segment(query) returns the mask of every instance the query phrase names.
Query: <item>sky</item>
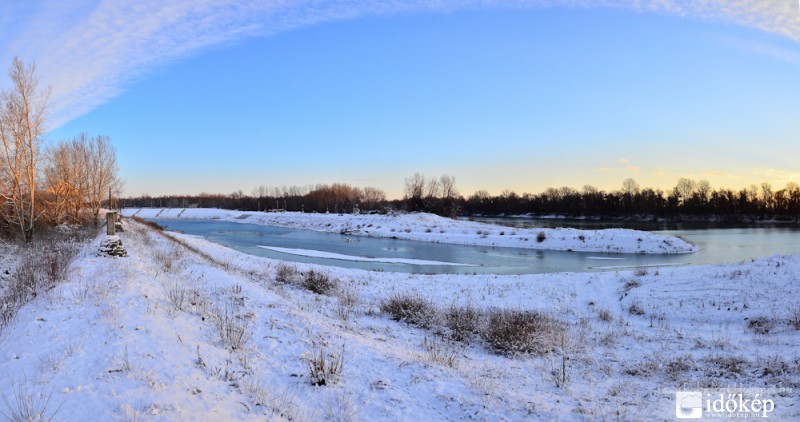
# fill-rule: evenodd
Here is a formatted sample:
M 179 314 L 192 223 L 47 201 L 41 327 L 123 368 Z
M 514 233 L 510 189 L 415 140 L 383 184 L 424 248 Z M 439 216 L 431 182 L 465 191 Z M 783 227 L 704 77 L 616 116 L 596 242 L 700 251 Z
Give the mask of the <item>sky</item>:
M 777 189 L 800 178 L 800 4 L 797 0 L 538 0 L 294 1 L 144 0 L 133 2 L 102 0 L 0 2 L 0 68 L 15 56 L 36 64 L 40 82 L 50 87 L 48 144 L 84 133 L 109 136 L 116 147 L 125 196 L 249 192 L 258 186 L 304 185 L 335 182 L 383 188 L 390 197 L 401 197 L 404 180 L 416 172 L 430 176 L 453 175 L 464 196 L 480 189 L 496 194 L 504 190 L 537 193 L 549 187 L 590 185 L 616 191 L 629 176 L 643 186 L 670 190 L 681 177 L 709 180 L 713 188 L 739 188 L 768 181 Z

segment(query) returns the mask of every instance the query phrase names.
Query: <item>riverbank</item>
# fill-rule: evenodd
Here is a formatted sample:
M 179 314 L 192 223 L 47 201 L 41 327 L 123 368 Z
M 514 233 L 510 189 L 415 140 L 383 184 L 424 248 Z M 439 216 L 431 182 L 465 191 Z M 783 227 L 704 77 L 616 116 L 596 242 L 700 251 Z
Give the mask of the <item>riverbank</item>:
M 582 230 L 566 228 L 511 228 L 484 223 L 449 219 L 426 213 L 404 213 L 381 215 L 326 214 L 287 212 L 268 213 L 256 212 L 243 212 L 219 209 L 181 208 L 168 209 L 154 208 L 128 208 L 121 211 L 127 217 L 135 216 L 147 219 L 196 219 L 221 220 L 363 236 L 392 238 L 453 244 L 510 247 L 537 250 L 655 254 L 680 254 L 697 252 L 696 247 L 679 238 L 629 229 Z
M 741 264 L 580 274 L 568 273 L 509 276 L 485 275 L 417 275 L 375 272 L 278 261 L 243 254 L 196 237 L 156 232 L 129 219 L 119 237 L 127 252 L 127 259 L 96 256 L 105 234 L 90 242 L 69 267 L 66 280 L 27 304 L 0 336 L 0 389 L 8 404 L 27 396 L 56 419 L 77 420 L 466 420 L 674 420 L 676 391 L 723 388 L 785 388 L 762 391 L 761 398 L 775 402 L 772 420 L 792 420 L 800 417 L 796 391 L 800 386 L 800 278 L 800 256 L 777 256 Z M 534 322 L 544 336 L 516 337 L 513 329 L 504 335 L 532 342 L 524 351 L 497 341 L 498 309 Z M 395 322 L 394 303 L 408 298 L 424 303 Z M 0 413 L 9 413 L 1 400 Z

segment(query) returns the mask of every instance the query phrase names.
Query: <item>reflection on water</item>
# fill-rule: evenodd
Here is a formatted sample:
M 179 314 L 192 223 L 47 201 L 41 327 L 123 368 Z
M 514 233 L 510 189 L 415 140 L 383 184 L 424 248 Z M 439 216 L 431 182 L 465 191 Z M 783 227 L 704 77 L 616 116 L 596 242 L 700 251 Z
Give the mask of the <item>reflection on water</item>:
M 681 237 L 700 247 L 700 253 L 685 255 L 649 255 L 569 252 L 563 251 L 546 251 L 478 246 L 454 245 L 383 238 L 360 237 L 235 222 L 195 220 L 153 220 L 169 229 L 200 236 L 212 241 L 249 254 L 285 260 L 381 271 L 394 271 L 416 273 L 478 273 L 511 274 L 596 271 L 644 266 L 731 263 L 777 254 L 800 253 L 800 229 L 795 226 L 743 227 L 711 227 L 694 223 L 694 228 L 658 230 L 659 233 Z M 357 262 L 293 255 L 265 249 L 259 246 L 313 250 L 353 256 L 451 262 L 475 265 L 471 267 L 458 267 L 442 265 L 417 265 L 371 262 Z M 513 224 L 519 227 L 541 227 L 540 220 L 520 219 L 485 219 L 495 223 Z M 600 228 L 605 222 L 585 222 L 581 228 Z M 562 227 L 566 226 L 563 220 L 543 220 Z M 632 228 L 618 224 L 614 227 Z

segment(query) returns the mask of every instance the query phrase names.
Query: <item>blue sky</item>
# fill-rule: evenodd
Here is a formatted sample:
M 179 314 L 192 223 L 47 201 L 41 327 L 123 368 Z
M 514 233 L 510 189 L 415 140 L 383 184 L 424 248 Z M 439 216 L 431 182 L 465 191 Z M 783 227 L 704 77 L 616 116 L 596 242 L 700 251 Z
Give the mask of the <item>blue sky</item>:
M 300 1 L 294 6 L 215 1 L 173 2 L 168 8 L 146 0 L 128 10 L 112 2 L 84 1 L 66 8 L 50 1 L 35 7 L 0 6 L 0 23 L 9 28 L 0 37 L 0 59 L 7 63 L 15 54 L 38 63 L 42 81 L 53 86 L 50 141 L 70 138 L 81 132 L 109 135 L 116 146 L 126 195 L 250 191 L 255 187 L 340 182 L 381 187 L 391 196 L 400 196 L 404 178 L 416 172 L 432 175 L 453 174 L 465 196 L 476 190 L 538 192 L 548 187 L 592 185 L 614 191 L 629 176 L 643 185 L 670 189 L 681 176 L 709 180 L 714 187 L 738 188 L 765 181 L 780 189 L 789 181 L 800 182 L 800 10 L 796 2 L 775 0 L 729 2 L 709 0 L 693 2 L 576 1 L 577 7 L 565 7 L 559 2 L 530 2 L 524 7 L 507 8 L 502 2 L 410 2 L 404 7 L 382 2 L 332 1 L 328 7 Z

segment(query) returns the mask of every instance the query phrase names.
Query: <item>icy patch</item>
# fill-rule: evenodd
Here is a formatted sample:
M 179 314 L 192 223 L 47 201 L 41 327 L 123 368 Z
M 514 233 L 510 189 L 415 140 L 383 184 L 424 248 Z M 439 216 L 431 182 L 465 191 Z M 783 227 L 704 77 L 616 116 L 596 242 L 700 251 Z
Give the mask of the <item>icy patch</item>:
M 315 250 L 288 248 L 264 246 L 257 247 L 283 253 L 301 256 L 350 261 L 369 262 L 392 263 L 416 265 L 436 265 L 459 266 L 473 266 L 475 265 L 458 263 L 439 261 L 383 257 L 366 257 L 347 255 L 328 252 Z
M 642 268 L 649 268 L 672 267 L 677 267 L 690 265 L 687 263 L 662 263 L 661 264 L 639 265 L 604 266 L 587 267 L 591 269 L 606 270 L 628 270 Z

